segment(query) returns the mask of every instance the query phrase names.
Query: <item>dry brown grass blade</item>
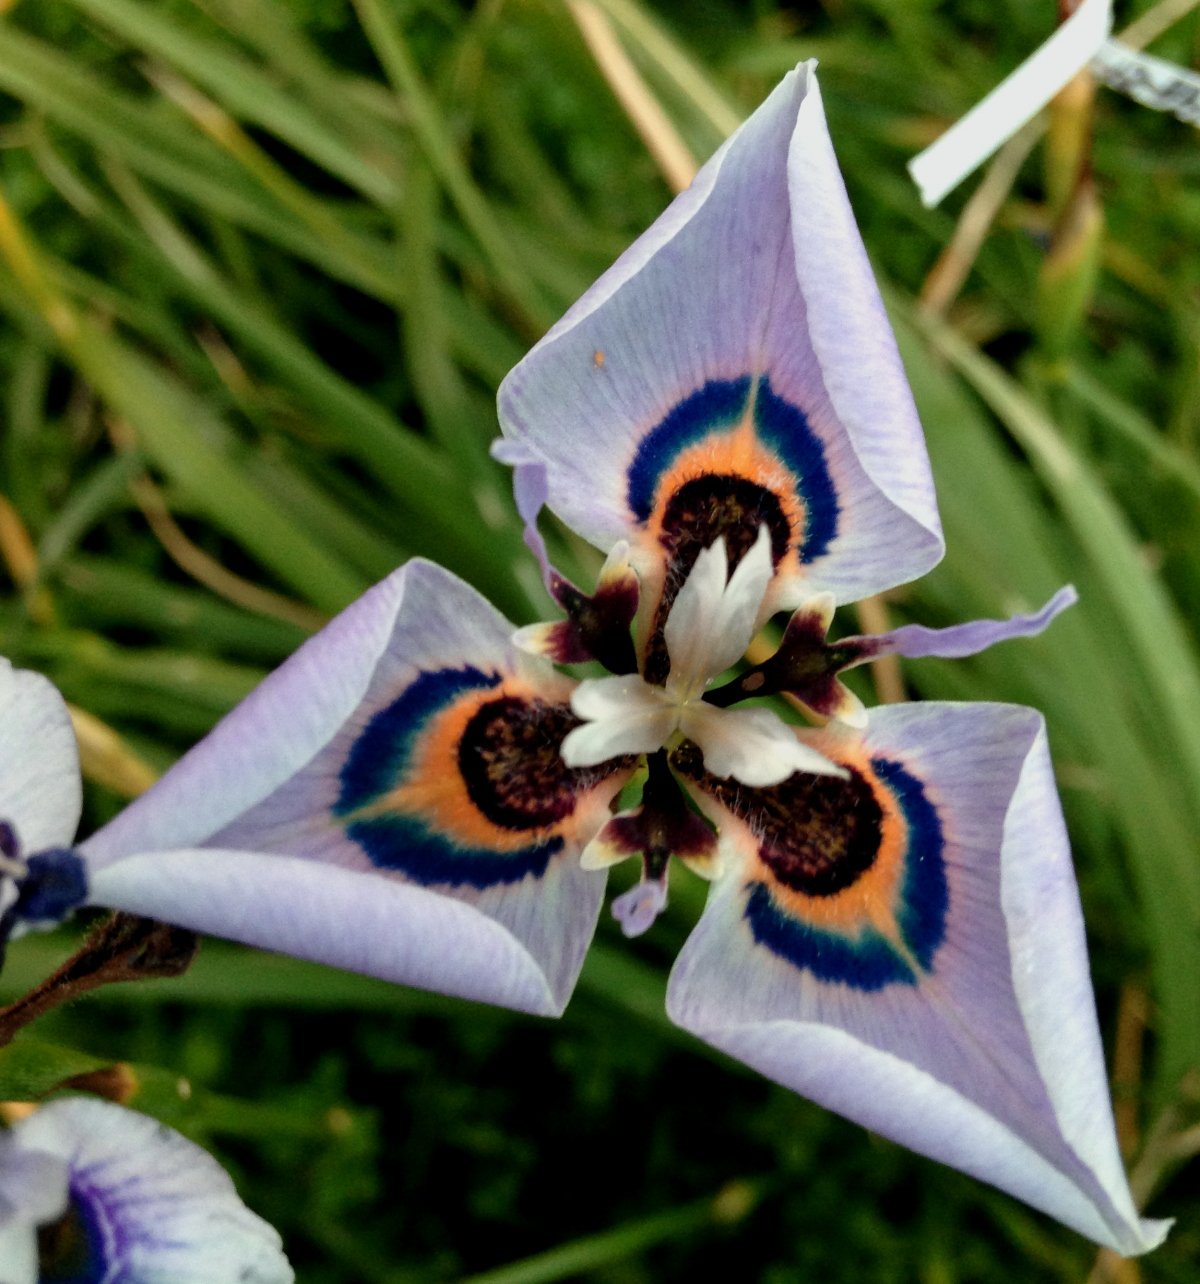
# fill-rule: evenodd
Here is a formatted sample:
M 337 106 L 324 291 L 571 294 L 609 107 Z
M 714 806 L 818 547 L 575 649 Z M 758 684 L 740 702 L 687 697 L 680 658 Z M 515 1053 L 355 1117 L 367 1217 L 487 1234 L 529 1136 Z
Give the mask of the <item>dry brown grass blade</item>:
M 671 189 L 678 193 L 690 184 L 697 168 L 695 159 L 668 116 L 629 57 L 607 16 L 590 0 L 567 0 L 567 5 L 597 65 Z
M 313 608 L 262 587 L 229 570 L 191 541 L 173 517 L 159 487 L 146 474 L 130 481 L 131 493 L 156 538 L 173 561 L 187 574 L 221 597 L 249 611 L 279 619 L 311 632 L 323 627 L 329 617 Z M 119 421 L 110 418 L 108 425 L 110 436 L 118 450 L 134 449 L 135 439 L 131 430 Z

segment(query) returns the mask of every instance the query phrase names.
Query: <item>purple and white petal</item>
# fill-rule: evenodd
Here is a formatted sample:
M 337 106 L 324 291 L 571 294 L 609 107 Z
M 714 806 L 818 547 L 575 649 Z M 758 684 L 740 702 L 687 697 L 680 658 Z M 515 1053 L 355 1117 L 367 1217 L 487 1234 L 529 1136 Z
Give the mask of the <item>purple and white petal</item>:
M 137 1281 L 141 1284 L 290 1284 L 295 1279 L 275 1230 L 244 1206 L 227 1174 L 208 1153 L 153 1119 L 100 1100 L 75 1098 L 52 1101 L 13 1127 L 11 1140 L 20 1151 L 64 1163 L 69 1175 L 69 1223 L 45 1240 L 43 1252 L 61 1252 L 81 1279 Z M 54 1274 L 52 1263 L 43 1263 L 46 1275 Z
M 140 854 L 108 865 L 94 878 L 94 896 L 106 905 L 252 945 L 436 992 L 539 1014 L 561 1010 L 566 998 L 552 989 L 551 979 L 577 973 L 576 942 L 587 944 L 594 929 L 599 899 L 579 897 L 573 879 L 544 879 L 542 904 L 529 906 L 527 922 L 507 928 L 475 906 L 440 891 L 305 858 L 253 851 L 204 848 Z M 603 876 L 591 875 L 603 892 Z
M 667 1006 L 674 1021 L 770 1077 L 908 1146 L 999 1186 L 1125 1255 L 1148 1251 L 1164 1237 L 1168 1224 L 1138 1218 L 1118 1154 L 1090 983 L 1078 897 L 1040 714 L 1014 706 L 924 704 L 879 708 L 862 735 L 834 727 L 809 738 L 851 772 L 846 782 L 795 779 L 756 799 L 703 778 L 693 762 L 682 765 L 722 832 L 724 872 L 671 977 Z
M 913 578 L 937 563 L 943 548 L 922 433 L 832 153 L 812 64 L 796 69 L 700 172 L 692 185 L 581 299 L 505 379 L 498 403 L 503 434 L 545 464 L 549 504 L 567 524 L 601 548 L 629 537 L 647 598 L 671 593 L 664 556 L 680 583 L 698 551 L 724 533 L 732 562 L 740 559 L 764 522 L 770 528 L 776 569 L 774 606 L 792 606 L 803 593 L 826 588 L 844 602 Z
M 469 586 L 433 564 L 415 561 L 393 574 L 314 637 L 141 799 L 82 848 L 94 868 L 91 901 L 409 983 L 543 1013 L 561 1012 L 577 978 L 602 900 L 604 877 L 580 869 L 577 855 L 609 816 L 608 803 L 624 779 L 614 766 L 572 772 L 560 758 L 561 741 L 577 721 L 568 704 L 574 683 L 511 645 L 512 626 Z
M 961 658 L 976 654 L 998 643 L 1012 639 L 1034 637 L 1042 633 L 1058 615 L 1078 601 L 1078 595 L 1073 586 L 1068 585 L 1059 590 L 1040 610 L 1027 614 L 1019 614 L 1004 620 L 978 620 L 943 628 L 931 628 L 916 624 L 905 625 L 883 634 L 847 639 L 847 645 L 857 645 L 862 654 L 857 663 L 862 663 L 881 655 L 894 653 L 910 658 L 932 657 Z
M 0 822 L 10 825 L 22 853 L 27 854 L 46 848 L 69 846 L 74 838 L 81 810 L 81 782 L 77 745 L 66 705 L 54 685 L 41 674 L 14 669 L 7 659 L 0 657 L 0 808 Z
M 502 439 L 492 443 L 491 454 L 498 462 L 512 467 L 514 501 L 523 524 L 523 540 L 538 562 L 546 589 L 553 592 L 555 572 L 538 525 L 538 518 L 550 495 L 546 467 L 537 456 L 520 442 Z

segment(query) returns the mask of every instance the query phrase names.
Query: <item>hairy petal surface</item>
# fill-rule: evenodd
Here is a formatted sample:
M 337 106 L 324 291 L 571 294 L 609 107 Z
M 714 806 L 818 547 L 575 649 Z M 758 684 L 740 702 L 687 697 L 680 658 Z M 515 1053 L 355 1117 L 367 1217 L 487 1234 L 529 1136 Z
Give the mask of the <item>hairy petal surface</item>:
M 45 1263 L 42 1277 L 95 1281 L 134 1281 L 138 1284 L 290 1284 L 295 1279 L 274 1229 L 244 1206 L 226 1172 L 204 1150 L 152 1119 L 101 1100 L 77 1098 L 54 1100 L 14 1126 L 8 1145 L 0 1150 L 0 1163 L 36 1163 L 59 1172 L 68 1221 L 54 1229 L 43 1249 L 56 1259 Z M 37 1226 L 60 1217 L 63 1205 L 24 1209 L 24 1216 L 0 1230 L 0 1248 L 13 1248 L 23 1269 L 37 1256 Z M 33 1284 L 37 1274 L 5 1275 L 5 1284 Z M 6 1255 L 0 1262 L 6 1272 L 13 1259 Z
M 573 683 L 511 645 L 512 626 L 469 586 L 430 562 L 414 561 L 384 581 L 307 643 L 149 792 L 83 847 L 94 872 L 91 900 L 202 930 L 470 998 L 546 1013 L 561 1011 L 577 978 L 603 896 L 603 879 L 580 869 L 577 855 L 608 817 L 608 801 L 630 770 L 621 764 L 579 772 L 563 764 L 559 746 L 577 720 L 568 706 Z
M 833 156 L 812 64 L 792 72 L 658 220 L 570 310 L 503 382 L 498 402 L 504 436 L 545 464 L 548 503 L 563 520 L 602 549 L 628 537 L 643 584 L 643 606 L 662 622 L 698 553 L 724 534 L 731 563 L 741 559 L 765 523 L 771 534 L 774 570 L 771 607 L 794 606 L 806 592 L 829 590 L 843 602 L 918 576 L 941 558 L 942 541 L 921 430 Z
M 1040 714 L 1013 706 L 924 704 L 876 709 L 864 733 L 829 728 L 810 739 L 850 773 L 845 781 L 795 778 L 774 790 L 733 791 L 706 777 L 693 759 L 676 763 L 722 830 L 723 874 L 671 977 L 667 1005 L 673 1020 L 761 1072 L 880 1133 L 1011 1192 L 1098 1242 L 1130 1255 L 1159 1244 L 1168 1224 L 1141 1220 L 1134 1209 L 1116 1145 L 1075 882 Z
M 65 703 L 53 684 L 40 674 L 14 669 L 7 659 L 0 657 L 0 808 L 0 821 L 9 823 L 24 854 L 47 848 L 67 846 L 73 841 L 81 810 L 81 781 L 77 746 Z

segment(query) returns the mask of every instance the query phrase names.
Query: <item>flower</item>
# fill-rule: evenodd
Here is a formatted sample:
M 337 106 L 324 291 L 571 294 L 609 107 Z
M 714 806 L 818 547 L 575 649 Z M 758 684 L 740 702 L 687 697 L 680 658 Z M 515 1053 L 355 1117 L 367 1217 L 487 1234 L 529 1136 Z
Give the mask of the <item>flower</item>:
M 15 670 L 0 656 L 0 840 L 0 962 L 7 938 L 28 928 L 58 922 L 86 899 L 86 872 L 82 861 L 71 849 L 81 810 L 81 785 L 77 747 L 68 711 L 54 686 L 40 674 Z
M 227 1173 L 208 1154 L 176 1132 L 143 1115 L 98 1099 L 64 1098 L 49 1102 L 0 1135 L 0 1278 L 4 1284 L 35 1284 L 40 1280 L 121 1280 L 136 1284 L 291 1284 L 294 1278 L 276 1231 L 242 1204 Z
M 420 559 L 400 568 L 309 641 L 154 787 L 81 847 L 94 902 L 423 987 L 539 1013 L 560 1013 L 574 987 L 604 895 L 598 868 L 632 854 L 643 859 L 643 881 L 613 905 L 627 934 L 645 931 L 665 903 L 672 855 L 714 880 L 711 898 L 670 979 L 669 1015 L 707 1041 L 873 1128 L 1004 1188 L 1122 1253 L 1151 1249 L 1168 1227 L 1137 1217 L 1117 1153 L 1070 858 L 1039 714 L 1005 705 L 901 705 L 865 713 L 841 687 L 837 674 L 875 653 L 963 655 L 1043 628 L 1073 597 L 1067 589 L 1033 616 L 825 642 L 832 607 L 916 577 L 944 550 L 921 430 L 833 157 L 812 66 L 793 71 L 670 207 L 518 365 L 500 388 L 501 459 L 510 464 L 527 540 L 566 619 L 517 630 L 456 576 Z M 555 571 L 536 523 L 543 505 L 609 555 L 592 594 Z M 780 610 L 792 613 L 777 655 L 718 685 L 763 622 Z M 781 692 L 834 720 L 817 730 L 787 724 L 774 706 L 732 709 L 739 700 Z M 610 671 L 578 682 L 554 667 L 591 659 Z M 646 757 L 641 802 L 611 814 Z

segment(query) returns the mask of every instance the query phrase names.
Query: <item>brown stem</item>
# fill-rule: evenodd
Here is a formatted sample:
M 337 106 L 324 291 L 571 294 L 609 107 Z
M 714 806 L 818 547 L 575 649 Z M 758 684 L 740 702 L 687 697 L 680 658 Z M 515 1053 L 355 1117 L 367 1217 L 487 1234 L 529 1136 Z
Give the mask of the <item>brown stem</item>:
M 104 921 L 71 958 L 25 996 L 0 1011 L 0 1048 L 10 1043 L 20 1029 L 50 1010 L 106 984 L 177 976 L 188 969 L 199 947 L 199 938 L 190 931 L 125 913 L 116 913 Z

